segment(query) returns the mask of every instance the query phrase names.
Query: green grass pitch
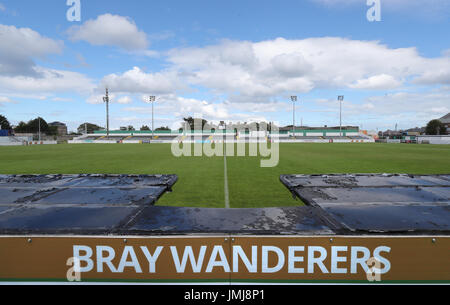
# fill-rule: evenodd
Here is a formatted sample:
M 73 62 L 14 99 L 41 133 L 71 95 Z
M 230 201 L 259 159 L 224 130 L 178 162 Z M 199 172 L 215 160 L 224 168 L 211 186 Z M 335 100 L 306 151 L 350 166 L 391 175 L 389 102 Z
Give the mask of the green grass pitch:
M 280 144 L 280 164 L 273 168 L 260 168 L 260 157 L 228 157 L 227 161 L 230 207 L 235 208 L 293 206 L 301 204 L 298 200 L 294 200 L 289 192 L 279 181 L 279 174 L 367 173 L 450 174 L 450 146 L 391 144 L 358 144 Z M 224 195 L 224 157 L 185 157 L 177 158 L 172 156 L 169 144 L 138 145 L 128 144 L 120 145 L 96 144 L 85 145 L 62 145 L 19 147 L 0 147 L 0 174 L 78 174 L 82 173 L 101 174 L 177 174 L 179 178 L 173 192 L 163 196 L 157 205 L 224 208 L 225 204 Z

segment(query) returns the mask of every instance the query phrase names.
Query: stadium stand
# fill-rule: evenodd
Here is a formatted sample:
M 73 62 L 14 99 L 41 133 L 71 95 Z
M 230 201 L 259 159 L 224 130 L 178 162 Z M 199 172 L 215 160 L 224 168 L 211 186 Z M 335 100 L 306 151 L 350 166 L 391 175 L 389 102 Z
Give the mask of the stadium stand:
M 352 130 L 326 129 L 313 128 L 309 129 L 296 130 L 294 138 L 294 132 L 290 131 L 269 132 L 265 131 L 241 131 L 227 130 L 199 131 L 155 131 L 153 139 L 152 131 L 111 131 L 108 138 L 105 131 L 100 131 L 93 134 L 84 135 L 73 140 L 71 143 L 152 143 L 171 143 L 174 141 L 189 143 L 200 142 L 206 143 L 229 142 L 247 142 L 274 141 L 286 143 L 297 142 L 325 143 L 336 142 L 342 143 L 363 142 L 374 142 L 373 138 L 362 133 L 356 129 Z
M 357 136 L 349 136 L 351 137 L 347 137 L 353 140 L 363 140 L 367 139 L 367 137 Z

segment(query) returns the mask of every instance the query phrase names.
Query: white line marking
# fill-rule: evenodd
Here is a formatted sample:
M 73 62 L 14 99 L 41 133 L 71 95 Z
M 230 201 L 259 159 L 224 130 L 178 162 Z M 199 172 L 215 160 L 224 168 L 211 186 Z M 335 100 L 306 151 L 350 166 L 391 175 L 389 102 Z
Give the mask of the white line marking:
M 225 202 L 225 208 L 230 209 L 229 194 L 228 182 L 227 171 L 227 164 L 226 151 L 226 147 L 224 144 L 224 184 Z

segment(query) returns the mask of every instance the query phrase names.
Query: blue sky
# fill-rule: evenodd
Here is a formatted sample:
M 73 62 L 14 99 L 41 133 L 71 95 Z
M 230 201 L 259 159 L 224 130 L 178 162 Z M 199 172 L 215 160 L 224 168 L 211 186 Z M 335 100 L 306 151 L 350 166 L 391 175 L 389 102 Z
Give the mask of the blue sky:
M 381 22 L 369 22 L 366 17 L 368 7 L 365 0 L 245 1 L 137 1 L 81 0 L 81 22 L 68 22 L 66 0 L 14 1 L 0 0 L 0 112 L 15 124 L 22 120 L 27 121 L 39 115 L 50 121 L 65 121 L 71 130 L 86 121 L 105 126 L 105 110 L 101 98 L 105 86 L 110 87 L 112 96 L 111 123 L 113 128 L 129 125 L 137 127 L 151 124 L 151 108 L 144 101 L 147 95 L 157 95 L 156 124 L 175 128 L 182 117 L 200 114 L 209 120 L 241 122 L 259 120 L 276 121 L 283 125 L 292 123 L 292 108 L 289 97 L 294 94 L 299 95 L 296 117 L 308 126 L 339 125 L 338 95 L 345 95 L 343 124 L 361 126 L 365 129 L 409 128 L 423 125 L 450 112 L 450 2 L 445 0 L 381 0 Z

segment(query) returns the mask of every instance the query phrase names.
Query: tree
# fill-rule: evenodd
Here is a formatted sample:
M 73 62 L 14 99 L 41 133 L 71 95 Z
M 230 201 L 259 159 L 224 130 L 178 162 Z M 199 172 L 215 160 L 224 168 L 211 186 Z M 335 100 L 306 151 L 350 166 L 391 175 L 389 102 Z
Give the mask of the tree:
M 46 121 L 42 118 L 38 117 L 38 118 L 29 121 L 28 123 L 20 122 L 18 126 L 14 129 L 16 133 L 32 133 L 36 134 L 40 131 L 43 134 L 47 134 L 51 132 L 51 131 Z
M 42 133 L 47 133 L 50 131 L 49 126 L 46 121 L 42 118 L 39 117 L 29 122 L 28 124 L 31 132 L 36 133 L 37 133 L 40 131 Z
M 135 128 L 132 126 L 130 124 L 127 128 L 128 131 L 135 131 Z
M 143 125 L 140 129 L 140 131 L 150 131 L 150 129 L 147 125 Z
M 441 135 L 446 134 L 446 128 L 442 122 L 438 120 L 433 120 L 429 122 L 426 128 L 426 134 L 429 135 Z
M 160 127 L 155 129 L 155 131 L 171 131 L 171 130 L 168 126 L 166 127 Z
M 196 126 L 195 125 L 195 121 L 201 119 L 195 119 L 191 117 L 187 117 L 189 118 L 184 118 L 184 121 L 188 123 L 190 129 L 193 130 L 194 130 Z M 203 129 L 206 127 L 204 126 L 208 124 L 208 121 L 204 119 L 202 119 L 202 124 L 201 128 Z
M 17 133 L 27 133 L 27 124 L 25 122 L 21 121 L 15 128 L 14 131 Z
M 39 117 L 35 119 L 28 122 L 28 127 L 29 133 L 38 133 L 39 131 L 44 134 L 46 134 L 50 131 L 47 122 L 42 118 Z
M 48 129 L 47 135 L 56 136 L 58 135 L 58 127 L 56 126 L 49 126 L 49 131 Z
M 12 129 L 10 124 L 6 117 L 2 115 L 0 115 L 0 129 L 5 130 L 10 130 Z
M 89 123 L 84 123 L 79 126 L 77 130 L 79 132 L 77 133 L 83 134 L 87 131 L 88 134 L 91 134 L 95 132 L 96 131 L 103 130 L 103 128 L 95 124 Z

